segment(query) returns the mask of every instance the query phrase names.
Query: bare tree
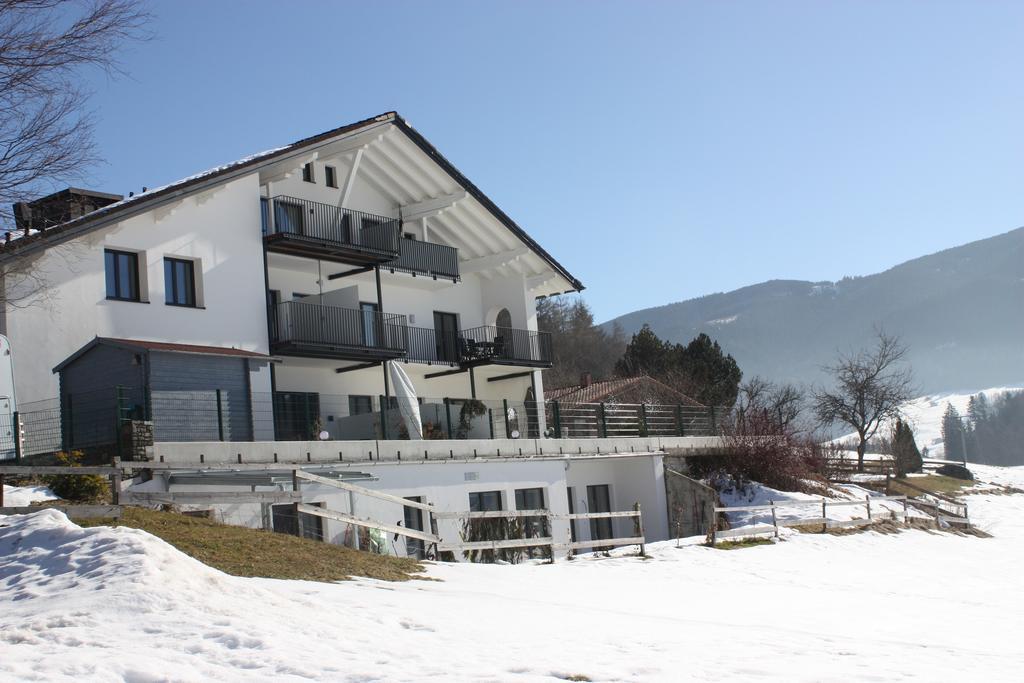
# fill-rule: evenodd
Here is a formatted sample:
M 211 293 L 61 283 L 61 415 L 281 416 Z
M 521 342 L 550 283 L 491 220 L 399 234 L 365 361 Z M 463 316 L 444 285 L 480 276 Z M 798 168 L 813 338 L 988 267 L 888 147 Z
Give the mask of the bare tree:
M 777 384 L 756 375 L 740 385 L 737 406 L 738 417 L 742 419 L 754 413 L 761 413 L 768 419 L 784 428 L 789 428 L 797 424 L 805 405 L 805 391 L 800 387 L 790 383 Z
M 902 405 L 914 396 L 914 386 L 912 370 L 902 362 L 907 350 L 898 337 L 888 335 L 882 330 L 877 330 L 875 347 L 846 355 L 840 355 L 836 363 L 826 368 L 834 380 L 833 390 L 821 389 L 815 392 L 814 401 L 815 414 L 822 425 L 831 425 L 837 422 L 850 426 L 858 435 L 858 470 L 862 471 L 867 443 L 884 424 L 900 417 Z
M 93 119 L 87 107 L 90 92 L 80 84 L 83 70 L 93 66 L 112 76 L 122 72 L 115 53 L 125 41 L 148 38 L 144 28 L 150 17 L 144 6 L 130 0 L 0 0 L 0 227 L 6 231 L 15 228 L 10 204 L 40 195 L 44 189 L 79 178 L 98 160 L 93 140 Z M 0 301 L 11 301 L 16 291 L 28 299 L 36 295 L 43 286 L 38 273 L 23 260 L 6 253 L 0 261 Z

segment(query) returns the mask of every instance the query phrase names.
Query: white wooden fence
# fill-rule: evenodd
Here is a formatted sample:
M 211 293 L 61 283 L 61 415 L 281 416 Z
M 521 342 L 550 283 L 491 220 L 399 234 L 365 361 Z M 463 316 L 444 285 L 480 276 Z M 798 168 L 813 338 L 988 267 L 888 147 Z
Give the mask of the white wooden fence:
M 902 512 L 881 508 L 890 515 L 901 514 L 903 523 L 907 522 L 907 496 L 866 496 L 864 500 L 830 500 L 824 497 L 819 501 L 784 501 L 777 504 L 773 501 L 768 505 L 760 505 L 721 507 L 715 507 L 716 519 L 712 526 L 711 539 L 712 545 L 725 538 L 744 537 L 770 534 L 779 537 L 779 528 L 802 526 L 812 526 L 821 525 L 823 531 L 832 528 L 854 527 L 872 524 L 880 519 L 872 510 L 872 503 L 879 503 L 885 501 L 898 501 L 903 503 Z M 748 525 L 733 529 L 718 530 L 717 525 L 717 514 L 731 512 L 770 512 L 772 523 L 768 524 Z M 806 507 L 821 506 L 821 516 L 785 521 L 779 521 L 777 512 L 779 508 Z M 852 506 L 866 506 L 867 517 L 849 520 L 837 520 L 828 518 L 828 508 L 847 507 Z

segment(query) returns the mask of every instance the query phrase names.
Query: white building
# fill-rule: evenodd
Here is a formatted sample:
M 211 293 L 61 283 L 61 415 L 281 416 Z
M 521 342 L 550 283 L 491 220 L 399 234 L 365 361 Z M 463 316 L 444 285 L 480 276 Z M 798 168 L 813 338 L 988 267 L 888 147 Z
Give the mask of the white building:
M 24 415 L 59 415 L 59 424 L 30 432 L 30 453 L 122 443 L 124 423 L 152 421 L 155 453 L 181 463 L 181 470 L 141 487 L 165 492 L 232 488 L 242 473 L 205 474 L 195 466 L 211 461 L 252 463 L 338 461 L 331 475 L 366 479 L 369 487 L 421 499 L 448 511 L 544 506 L 555 512 L 611 511 L 644 500 L 653 539 L 668 534 L 662 467 L 658 441 L 606 444 L 547 441 L 542 371 L 551 365 L 550 339 L 537 329 L 536 298 L 581 289 L 583 285 L 401 118 L 392 112 L 274 149 L 129 198 L 71 189 L 15 208 L 21 230 L 0 247 L 6 297 L 0 329 L 11 341 L 16 361 L 17 404 Z M 394 406 L 387 362 L 400 363 L 418 396 L 424 440 L 408 442 L 410 421 Z M 266 526 L 266 507 L 220 505 L 221 516 L 240 523 Z M 306 486 L 302 500 L 344 507 L 344 497 Z M 579 536 L 612 534 L 610 519 L 580 526 Z M 234 486 L 255 492 L 274 478 L 267 473 Z M 679 410 L 664 416 L 675 438 L 684 432 Z M 338 541 L 350 525 L 329 523 L 325 538 Z M 396 512 L 371 509 L 362 511 L 387 517 Z
M 28 261 L 36 278 L 7 278 L 7 299 L 22 300 L 41 279 L 46 284 L 38 305 L 7 305 L 3 323 L 17 356 L 17 391 L 20 404 L 106 389 L 113 379 L 137 393 L 161 431 L 160 407 L 183 391 L 209 391 L 219 380 L 226 387 L 246 387 L 252 398 L 248 411 L 258 413 L 253 436 L 270 435 L 269 396 L 276 391 L 278 438 L 290 438 L 315 426 L 334 438 L 374 436 L 373 426 L 343 418 L 376 410 L 389 392 L 381 362 L 397 358 L 428 405 L 426 415 L 440 415 L 441 399 L 478 399 L 488 402 L 543 400 L 542 368 L 550 367 L 550 339 L 536 328 L 535 298 L 583 288 L 581 284 L 397 114 L 390 113 L 296 142 L 103 207 L 56 226 L 46 225 L 44 211 L 28 209 L 24 224 L 33 234 L 7 242 L 0 259 Z M 74 358 L 63 388 L 54 370 L 96 338 L 178 344 L 175 372 L 200 374 L 196 381 L 160 388 L 150 385 L 149 368 L 122 379 L 108 367 L 122 358 L 90 350 Z M 261 353 L 272 364 L 250 357 L 243 374 L 236 359 L 216 361 L 217 348 Z M 230 406 L 238 410 L 237 390 Z

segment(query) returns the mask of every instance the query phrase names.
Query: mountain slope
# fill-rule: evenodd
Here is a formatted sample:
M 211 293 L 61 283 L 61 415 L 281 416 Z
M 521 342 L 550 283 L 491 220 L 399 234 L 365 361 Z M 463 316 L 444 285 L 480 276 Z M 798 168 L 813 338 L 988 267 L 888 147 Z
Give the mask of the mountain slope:
M 832 282 L 777 280 L 664 306 L 635 311 L 605 324 L 620 323 L 629 335 L 647 322 L 660 337 L 683 343 L 706 331 L 736 358 L 746 377 L 761 375 L 772 379 L 799 382 L 814 382 L 822 380 L 821 366 L 833 360 L 836 351 L 869 345 L 876 324 L 901 336 L 910 348 L 909 359 L 914 367 L 922 392 L 991 386 L 1024 380 L 1024 228 L 909 261 L 878 274 Z

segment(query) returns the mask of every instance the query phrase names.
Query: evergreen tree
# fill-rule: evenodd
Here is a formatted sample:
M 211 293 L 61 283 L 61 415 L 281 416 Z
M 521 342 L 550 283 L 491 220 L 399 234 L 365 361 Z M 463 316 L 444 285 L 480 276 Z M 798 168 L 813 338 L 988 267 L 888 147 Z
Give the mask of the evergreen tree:
M 964 441 L 963 426 L 959 412 L 951 403 L 947 403 L 947 407 L 942 419 L 942 431 L 944 446 L 945 460 L 964 461 Z
M 707 334 L 701 333 L 685 347 L 677 345 L 672 349 L 670 368 L 692 387 L 692 396 L 705 405 L 732 407 L 737 399 L 742 373 L 732 356 L 724 354 L 718 342 L 711 339 Z
M 983 423 L 988 419 L 990 407 L 986 397 L 983 393 L 970 396 L 968 407 L 968 415 L 973 426 Z
M 913 432 L 909 425 L 897 418 L 892 437 L 892 452 L 895 463 L 897 477 L 905 477 L 907 473 L 920 471 L 923 465 L 922 455 L 917 446 Z
M 651 329 L 649 325 L 644 324 L 640 331 L 634 334 L 623 355 L 616 364 L 615 369 L 618 375 L 627 377 L 643 375 L 647 375 L 657 378 L 664 378 L 675 359 L 671 358 L 673 349 L 670 343 L 661 340 Z
M 706 405 L 731 407 L 737 399 L 742 373 L 733 357 L 724 353 L 718 343 L 703 333 L 684 346 L 661 340 L 646 323 L 640 331 L 634 334 L 623 356 L 616 364 L 616 372 L 621 376 L 649 375 Z
M 625 336 L 620 326 L 616 325 L 609 334 L 596 325 L 590 308 L 581 297 L 549 297 L 537 301 L 538 328 L 551 334 L 552 343 L 553 367 L 545 373 L 545 385 L 554 388 L 576 384 L 584 373 L 588 373 L 596 379 L 606 378 L 612 375 L 616 362 L 626 345 Z

